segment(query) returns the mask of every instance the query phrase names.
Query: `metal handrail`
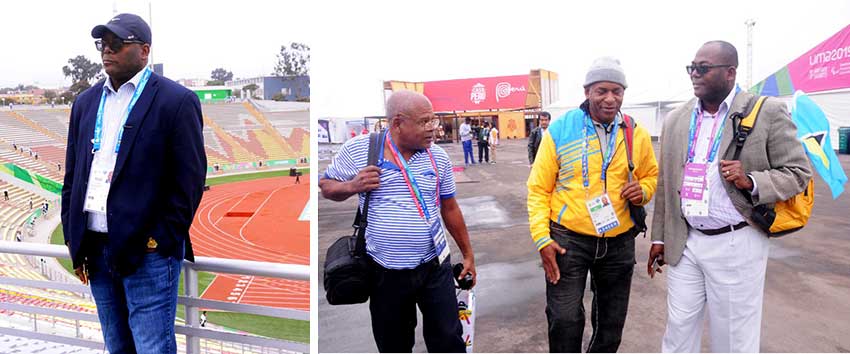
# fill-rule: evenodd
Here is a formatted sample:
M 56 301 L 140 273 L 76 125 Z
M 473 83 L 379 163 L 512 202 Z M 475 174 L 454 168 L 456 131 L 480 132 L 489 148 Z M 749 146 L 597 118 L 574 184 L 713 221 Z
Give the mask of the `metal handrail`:
M 186 296 L 178 296 L 178 304 L 185 305 L 186 325 L 175 325 L 175 332 L 186 336 L 186 353 L 200 353 L 200 338 L 210 339 L 269 347 L 298 352 L 309 352 L 309 344 L 201 328 L 198 308 L 205 308 L 283 318 L 302 320 L 309 320 L 309 311 L 286 309 L 256 305 L 239 304 L 199 298 L 197 272 L 204 271 L 255 276 L 261 276 L 304 281 L 309 280 L 310 276 L 309 266 L 256 261 L 202 257 L 195 257 L 195 262 L 184 261 L 184 287 Z M 0 253 L 60 258 L 70 258 L 67 247 L 59 245 L 38 244 L 8 241 L 0 241 Z M 48 281 L 20 279 L 0 276 L 0 284 L 73 291 L 90 295 L 90 288 L 81 284 L 67 284 Z M 55 341 L 61 343 L 80 345 L 92 348 L 101 348 L 103 343 L 77 338 L 58 339 L 56 335 L 47 336 L 43 334 L 0 328 L 0 332 L 30 338 Z M 49 315 L 77 320 L 92 317 L 57 309 L 45 309 L 30 305 L 8 304 L 1 304 L 0 308 L 24 312 Z

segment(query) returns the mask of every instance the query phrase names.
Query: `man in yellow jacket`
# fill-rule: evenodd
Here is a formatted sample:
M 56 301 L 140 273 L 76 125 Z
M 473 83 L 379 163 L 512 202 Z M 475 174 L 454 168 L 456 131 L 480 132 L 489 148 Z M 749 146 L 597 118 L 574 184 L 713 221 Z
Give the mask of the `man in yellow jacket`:
M 633 178 L 629 176 L 625 119 L 620 110 L 626 86 L 625 75 L 617 59 L 604 57 L 594 60 L 584 83 L 586 99 L 579 109 L 572 110 L 552 122 L 544 134 L 528 180 L 528 212 L 532 239 L 542 259 L 547 281 L 547 314 L 550 352 L 580 352 L 585 320 L 585 313 L 582 300 L 588 271 L 591 275 L 591 289 L 594 293 L 592 319 L 593 333 L 587 348 L 587 352 L 616 352 L 620 343 L 628 306 L 630 287 L 634 264 L 634 239 L 638 232 L 629 212 L 629 203 L 638 206 L 646 205 L 655 193 L 658 170 L 649 134 L 641 125 L 633 126 L 632 160 L 634 165 Z

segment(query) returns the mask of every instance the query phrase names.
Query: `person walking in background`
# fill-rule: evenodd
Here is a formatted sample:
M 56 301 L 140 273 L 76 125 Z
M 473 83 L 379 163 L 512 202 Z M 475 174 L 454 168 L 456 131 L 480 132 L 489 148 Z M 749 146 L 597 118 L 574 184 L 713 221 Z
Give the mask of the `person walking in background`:
M 482 126 L 478 132 L 478 136 L 477 137 L 478 141 L 479 163 L 489 162 L 489 150 L 488 143 L 489 135 L 488 122 L 482 122 Z
M 544 111 L 540 112 L 539 121 L 539 126 L 534 128 L 531 132 L 529 136 L 528 145 L 528 152 L 529 164 L 533 164 L 538 151 L 541 140 L 543 135 L 548 128 L 551 116 L 549 112 Z
M 499 144 L 499 132 L 495 125 L 490 129 L 488 137 L 488 144 L 490 148 L 490 163 L 495 164 L 496 162 L 496 149 Z
M 466 117 L 464 121 L 461 125 L 459 129 L 459 133 L 461 138 L 464 155 L 464 161 L 465 165 L 471 164 L 475 164 L 475 159 L 473 153 L 473 149 L 472 144 L 473 134 L 472 129 L 470 125 L 470 118 Z

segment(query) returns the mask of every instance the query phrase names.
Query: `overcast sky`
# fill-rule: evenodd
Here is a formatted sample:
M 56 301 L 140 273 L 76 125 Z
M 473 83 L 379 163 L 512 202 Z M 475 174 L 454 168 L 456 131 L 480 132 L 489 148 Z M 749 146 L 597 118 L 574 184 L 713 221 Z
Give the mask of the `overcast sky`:
M 416 7 L 405 1 L 385 4 L 378 11 L 363 11 L 361 1 L 335 5 L 332 12 L 322 16 L 323 27 L 315 41 L 313 60 L 312 117 L 351 117 L 383 114 L 382 80 L 424 81 L 525 74 L 531 69 L 541 68 L 557 72 L 560 77 L 560 98 L 577 105 L 584 98 L 581 86 L 587 69 L 594 58 L 605 55 L 619 57 L 625 70 L 629 87 L 626 92 L 626 101 L 692 97 L 690 83 L 684 69 L 703 42 L 716 39 L 727 40 L 738 48 L 741 66 L 737 74 L 743 87 L 746 79 L 746 19 L 755 18 L 753 83 L 760 81 L 850 23 L 850 1 L 568 1 L 512 1 L 502 7 L 491 1 L 421 1 Z M 324 26 L 340 28 L 331 32 Z
M 297 41 L 311 45 L 310 28 L 314 23 L 307 14 L 311 13 L 305 1 L 270 1 L 244 0 L 232 1 L 102 0 L 47 1 L 43 0 L 3 1 L 0 7 L 0 37 L 2 45 L 0 52 L 0 88 L 21 84 L 33 84 L 48 88 L 71 85 L 70 79 L 65 79 L 61 70 L 69 58 L 81 55 L 100 63 L 99 53 L 95 49 L 90 32 L 95 25 L 106 23 L 113 15 L 113 10 L 135 13 L 149 21 L 149 2 L 152 10 L 152 53 L 154 62 L 163 63 L 166 76 L 175 80 L 185 78 L 209 78 L 212 69 L 222 67 L 233 72 L 235 77 L 248 77 L 271 74 L 281 45 Z
M 2 49 L 0 53 L 0 87 L 31 83 L 50 88 L 71 84 L 60 72 L 67 59 L 80 54 L 100 62 L 89 33 L 92 27 L 110 20 L 114 7 L 120 12 L 136 12 L 148 18 L 148 2 L 153 8 L 153 61 L 165 63 L 165 74 L 171 78 L 208 78 L 212 69 L 222 66 L 242 78 L 272 73 L 279 46 L 296 40 L 312 46 L 312 117 L 352 117 L 383 114 L 382 80 L 424 81 L 525 74 L 538 67 L 559 73 L 561 99 L 577 103 L 584 97 L 580 85 L 592 60 L 606 54 L 620 58 L 629 81 L 626 102 L 687 97 L 692 93 L 684 68 L 704 41 L 719 39 L 730 41 L 738 48 L 740 57 L 739 82 L 746 81 L 746 19 L 755 18 L 753 83 L 758 82 L 850 23 L 850 0 L 816 1 L 580 1 L 558 2 L 525 0 L 504 2 L 451 0 L 360 2 L 348 1 L 332 2 L 235 0 L 222 1 L 108 0 L 67 1 L 28 0 L 4 2 L 0 14 Z

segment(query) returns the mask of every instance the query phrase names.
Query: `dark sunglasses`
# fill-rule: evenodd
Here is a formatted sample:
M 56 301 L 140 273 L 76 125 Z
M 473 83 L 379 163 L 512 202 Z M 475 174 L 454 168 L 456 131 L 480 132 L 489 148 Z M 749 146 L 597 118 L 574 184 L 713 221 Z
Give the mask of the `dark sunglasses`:
M 133 44 L 135 43 L 140 44 L 144 44 L 144 42 L 136 40 L 114 40 L 107 42 L 101 39 L 95 40 L 95 45 L 98 52 L 102 52 L 105 47 L 104 45 L 108 46 L 113 52 L 120 52 L 125 44 Z
M 714 68 L 725 67 L 731 67 L 735 65 L 687 65 L 686 68 L 686 72 L 690 75 L 696 72 L 700 75 L 704 75 Z

